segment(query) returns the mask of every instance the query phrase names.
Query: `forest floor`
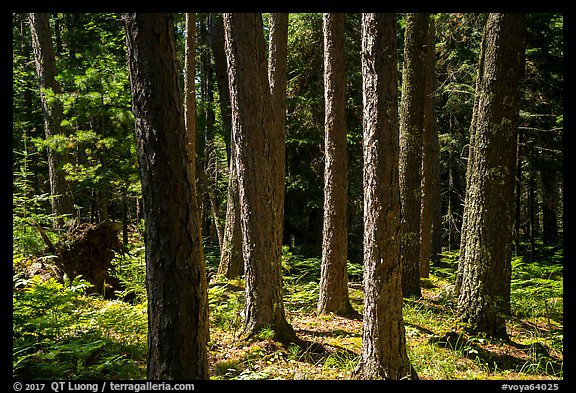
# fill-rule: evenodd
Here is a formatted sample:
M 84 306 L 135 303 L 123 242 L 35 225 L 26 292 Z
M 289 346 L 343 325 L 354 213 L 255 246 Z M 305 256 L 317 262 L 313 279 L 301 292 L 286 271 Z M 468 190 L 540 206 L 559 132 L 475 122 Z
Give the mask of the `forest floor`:
M 422 279 L 422 299 L 404 299 L 403 313 L 408 355 L 421 380 L 563 380 L 563 299 L 562 250 L 553 250 L 539 262 L 523 262 L 521 257 L 513 258 L 512 300 L 513 315 L 507 322 L 509 341 L 470 335 L 457 323 L 455 312 L 456 300 L 451 293 L 456 255 L 446 253 L 440 263 L 431 267 L 430 277 Z M 14 259 L 13 324 L 13 377 L 20 379 L 145 379 L 147 330 L 143 246 L 116 261 L 116 272 L 131 291 L 131 302 L 86 294 L 87 282 L 79 278 L 62 282 L 38 275 L 23 277 L 23 266 L 38 265 L 38 259 Z M 355 373 L 361 348 L 362 320 L 332 315 L 317 315 L 319 259 L 287 254 L 283 258 L 285 308 L 288 319 L 301 339 L 322 345 L 326 351 L 320 354 L 292 345 L 285 346 L 275 341 L 273 331 L 264 330 L 257 338 L 241 339 L 244 286 L 242 279 L 228 280 L 212 275 L 208 289 L 210 308 L 209 362 L 211 380 L 344 380 L 359 379 Z M 361 313 L 363 306 L 362 284 L 358 279 L 358 266 L 348 265 L 351 276 L 349 292 L 352 305 Z M 209 274 L 218 256 L 207 253 L 207 265 Z
M 403 311 L 408 355 L 421 380 L 461 380 L 484 379 L 519 380 L 562 379 L 563 359 L 562 348 L 557 340 L 562 338 L 562 323 L 546 317 L 513 319 L 508 321 L 509 340 L 494 339 L 472 336 L 457 327 L 454 300 L 445 298 L 444 290 L 449 283 L 434 276 L 421 280 L 424 286 L 422 299 L 406 299 Z M 314 310 L 315 303 L 305 304 L 300 300 L 303 291 L 288 293 L 286 302 L 288 319 L 301 339 L 320 344 L 327 350 L 321 355 L 293 346 L 286 347 L 273 340 L 273 334 L 266 338 L 266 331 L 259 337 L 248 340 L 239 340 L 240 326 L 227 325 L 232 329 L 212 327 L 210 353 L 211 374 L 213 379 L 243 379 L 338 380 L 357 379 L 355 372 L 361 350 L 362 320 L 343 317 L 332 314 L 317 316 Z M 362 291 L 359 283 L 351 283 L 349 290 L 352 303 L 357 310 L 362 310 Z M 225 296 L 227 302 L 233 297 L 241 293 L 228 289 Z

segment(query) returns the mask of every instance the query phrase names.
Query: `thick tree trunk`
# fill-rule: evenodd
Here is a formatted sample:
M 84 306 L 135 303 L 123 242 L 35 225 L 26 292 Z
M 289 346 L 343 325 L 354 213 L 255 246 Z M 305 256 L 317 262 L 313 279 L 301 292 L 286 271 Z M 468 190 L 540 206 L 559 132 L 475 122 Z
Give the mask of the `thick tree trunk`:
M 404 58 L 400 115 L 400 151 L 399 155 L 400 169 L 400 193 L 402 214 L 401 225 L 402 234 L 401 255 L 403 297 L 421 297 L 420 280 L 420 228 L 422 148 L 424 120 L 426 69 L 426 51 L 428 23 L 429 15 L 422 13 L 415 14 L 407 14 L 406 19 Z
M 324 71 L 325 119 L 325 136 L 324 201 L 324 211 L 322 257 L 319 298 L 317 308 L 319 313 L 333 312 L 340 315 L 353 314 L 354 310 L 350 303 L 348 293 L 347 256 L 348 243 L 347 236 L 347 194 L 348 188 L 347 145 L 345 114 L 345 74 L 344 51 L 344 13 L 326 13 L 324 17 Z
M 525 14 L 490 14 L 484 32 L 475 106 L 471 132 L 471 139 L 467 178 L 467 188 L 461 248 L 461 282 L 458 309 L 459 318 L 470 326 L 472 330 L 494 336 L 506 336 L 505 318 L 510 312 L 511 247 L 514 206 L 514 188 L 520 80 L 523 68 Z
M 47 13 L 30 13 L 29 18 L 33 50 L 34 50 L 36 70 L 39 78 L 40 94 L 44 119 L 44 129 L 47 142 L 53 137 L 64 134 L 61 124 L 63 117 L 63 108 L 58 96 L 61 92 L 61 87 L 56 79 L 57 71 L 55 62 L 49 18 Z M 53 227 L 60 228 L 63 224 L 63 215 L 73 216 L 74 212 L 73 200 L 62 167 L 65 161 L 65 157 L 48 146 L 47 151 L 52 210 L 54 216 Z
M 398 168 L 398 142 L 396 60 L 396 22 L 393 14 L 362 14 L 363 125 L 364 133 L 363 148 L 364 166 L 364 304 L 362 350 L 358 370 L 363 377 L 369 379 L 390 379 L 417 378 L 406 353 L 406 345 L 402 311 L 402 294 L 400 253 L 400 218 Z
M 277 170 L 274 166 L 278 157 L 273 156 L 279 132 L 268 81 L 262 20 L 261 15 L 254 13 L 225 13 L 224 18 L 227 57 L 229 68 L 229 82 L 232 111 L 234 144 L 237 149 L 236 154 L 240 198 L 246 290 L 245 324 L 244 333 L 248 336 L 256 334 L 264 328 L 274 329 L 276 339 L 283 342 L 293 341 L 297 336 L 285 317 L 282 293 L 282 282 L 279 257 L 281 251 L 275 235 L 279 228 L 274 228 L 277 218 L 275 208 L 278 204 Z
M 194 174 L 190 163 L 194 161 L 186 147 L 192 138 L 186 135 L 182 101 L 179 90 L 173 22 L 169 14 L 124 14 L 137 142 L 137 149 L 144 204 L 148 307 L 148 379 L 208 379 L 207 340 L 209 332 L 207 290 Z

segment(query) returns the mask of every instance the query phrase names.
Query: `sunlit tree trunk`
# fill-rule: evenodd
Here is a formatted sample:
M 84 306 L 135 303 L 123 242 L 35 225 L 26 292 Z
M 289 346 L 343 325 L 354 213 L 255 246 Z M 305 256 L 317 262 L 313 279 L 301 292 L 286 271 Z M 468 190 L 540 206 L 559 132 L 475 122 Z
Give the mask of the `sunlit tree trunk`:
M 510 311 L 510 296 L 512 229 L 514 210 L 514 188 L 520 92 L 520 81 L 524 65 L 524 48 L 525 14 L 499 14 L 491 13 L 488 18 L 484 31 L 473 119 L 471 126 L 471 138 L 467 172 L 467 186 L 459 265 L 461 274 L 458 304 L 458 317 L 474 331 L 486 333 L 491 336 L 507 336 L 505 320 Z
M 210 42 L 214 58 L 215 72 L 218 86 L 220 101 L 220 107 L 223 126 L 223 133 L 228 145 L 229 170 L 228 177 L 226 213 L 222 244 L 220 250 L 220 261 L 217 274 L 230 278 L 234 278 L 244 273 L 244 269 L 242 253 L 242 238 L 240 222 L 240 211 L 238 187 L 238 179 L 235 161 L 236 154 L 232 134 L 231 113 L 226 58 L 224 43 L 224 27 L 221 15 L 212 15 L 210 27 Z
M 282 295 L 282 282 L 280 266 L 280 253 L 276 235 L 277 231 L 276 200 L 279 196 L 276 182 L 279 181 L 277 156 L 273 156 L 279 132 L 273 101 L 268 80 L 268 69 L 266 60 L 262 18 L 259 13 L 224 13 L 226 51 L 228 66 L 234 143 L 236 149 L 236 162 L 238 174 L 246 290 L 246 298 L 244 335 L 249 336 L 256 334 L 266 327 L 275 331 L 275 338 L 282 342 L 291 342 L 297 338 L 292 326 L 286 320 Z
M 396 23 L 394 14 L 362 14 L 363 130 L 364 188 L 364 303 L 361 359 L 357 370 L 364 379 L 389 379 L 418 378 L 408 359 L 402 311 L 402 290 L 400 257 L 400 219 L 398 165 L 398 143 L 396 63 Z
M 319 296 L 317 308 L 319 313 L 333 312 L 342 315 L 350 314 L 354 312 L 349 300 L 348 290 L 347 259 L 348 240 L 347 235 L 347 194 L 348 190 L 347 145 L 345 110 L 344 13 L 326 13 L 323 20 L 324 40 L 324 94 L 325 98 L 324 177 L 324 211 L 322 257 Z

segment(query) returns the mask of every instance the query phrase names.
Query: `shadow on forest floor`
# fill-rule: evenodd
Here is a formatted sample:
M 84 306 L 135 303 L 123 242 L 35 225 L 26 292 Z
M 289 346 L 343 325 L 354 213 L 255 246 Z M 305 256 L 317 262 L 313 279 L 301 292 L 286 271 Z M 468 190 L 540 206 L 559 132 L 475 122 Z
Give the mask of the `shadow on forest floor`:
M 505 340 L 492 341 L 485 339 L 467 336 L 465 333 L 459 333 L 454 331 L 450 331 L 440 336 L 434 335 L 429 339 L 429 343 L 445 348 L 460 352 L 467 358 L 480 361 L 486 365 L 490 372 L 494 372 L 497 370 L 516 370 L 528 367 L 534 367 L 541 368 L 551 375 L 560 373 L 563 367 L 563 361 L 555 356 L 547 345 L 537 341 L 530 344 L 523 344 L 517 343 L 509 339 Z

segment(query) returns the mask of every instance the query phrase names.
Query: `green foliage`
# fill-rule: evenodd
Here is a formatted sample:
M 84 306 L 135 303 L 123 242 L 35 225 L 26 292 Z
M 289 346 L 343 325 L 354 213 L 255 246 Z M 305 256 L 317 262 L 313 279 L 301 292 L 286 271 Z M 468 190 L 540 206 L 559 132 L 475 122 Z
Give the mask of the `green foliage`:
M 314 280 L 319 281 L 320 275 L 321 258 L 305 258 L 292 252 L 288 246 L 283 246 L 282 260 L 281 261 L 284 274 L 291 276 L 296 277 L 296 281 L 309 281 Z
M 439 262 L 432 262 L 430 269 L 433 274 L 444 279 L 446 279 L 454 283 L 456 274 L 459 256 L 459 249 L 454 251 L 442 251 L 439 255 Z
M 224 283 L 222 284 L 211 285 L 208 289 L 208 295 L 210 314 L 210 320 L 211 326 L 221 329 L 228 332 L 236 332 L 241 328 L 243 321 L 240 315 L 245 303 L 243 292 L 239 291 L 230 291 L 229 286 Z
M 208 241 L 204 236 L 203 241 L 203 248 L 205 260 L 205 265 L 207 276 L 211 277 L 217 273 L 219 265 L 220 261 L 220 252 L 219 245 L 216 243 Z
M 316 309 L 319 295 L 319 285 L 317 281 L 311 281 L 306 283 L 295 281 L 287 277 L 284 281 L 285 292 L 284 295 L 284 303 L 287 310 L 298 312 L 304 312 L 306 313 L 311 312 Z
M 16 159 L 14 163 L 16 167 L 13 173 L 13 252 L 17 255 L 39 255 L 45 245 L 36 229 L 30 223 L 36 223 L 43 226 L 51 224 L 53 216 L 46 213 L 47 207 L 50 206 L 50 197 L 49 193 L 37 193 L 34 187 L 34 174 L 31 167 L 32 161 L 39 154 L 29 144 L 29 137 L 25 131 L 22 136 L 22 151 L 14 151 L 13 153 Z
M 270 340 L 274 339 L 275 335 L 275 330 L 270 327 L 265 327 L 261 329 L 256 336 L 258 339 L 263 340 Z
M 65 156 L 64 166 L 56 169 L 64 172 L 74 195 L 75 206 L 82 214 L 94 208 L 95 189 L 101 195 L 105 195 L 105 202 L 117 207 L 120 199 L 140 194 L 135 148 L 129 79 L 126 64 L 124 31 L 115 14 L 98 13 L 94 14 L 53 14 L 55 35 L 62 39 L 55 47 L 58 74 L 57 79 L 63 89 L 59 95 L 50 90 L 46 91 L 48 100 L 58 100 L 63 106 L 62 134 L 56 134 L 46 139 L 43 133 L 42 113 L 39 98 L 35 73 L 33 65 L 30 39 L 26 30 L 19 30 L 14 40 L 22 40 L 22 44 L 14 47 L 16 59 L 14 73 L 17 81 L 13 104 L 15 124 L 13 134 L 15 151 L 44 152 L 47 147 Z M 32 163 L 35 174 L 34 195 L 45 195 L 50 190 L 46 189 L 48 172 L 43 157 L 34 157 Z M 26 158 L 15 155 L 14 168 L 22 167 Z M 14 19 L 26 19 L 26 14 L 15 14 Z M 23 146 L 27 140 L 34 141 L 33 145 Z M 106 212 L 108 206 L 97 206 Z
M 146 345 L 147 321 L 145 304 L 131 306 L 119 301 L 110 302 L 91 297 L 84 296 L 83 292 L 90 284 L 79 277 L 61 284 L 52 278 L 44 282 L 37 275 L 29 280 L 19 280 L 15 283 L 17 287 L 25 286 L 13 292 L 13 377 L 20 379 L 104 379 L 143 378 L 145 373 L 143 363 L 146 357 Z
M 563 265 L 546 263 L 525 263 L 523 257 L 515 257 L 512 262 L 511 300 L 512 310 L 517 317 L 532 318 L 543 317 L 558 322 L 562 322 L 563 308 Z
M 114 267 L 113 275 L 119 279 L 125 289 L 120 296 L 122 298 L 134 298 L 133 302 L 140 303 L 144 302 L 147 296 L 146 289 L 146 272 L 145 251 L 145 247 L 134 247 L 127 252 L 117 256 L 112 262 Z
M 324 367 L 329 368 L 338 369 L 338 370 L 351 372 L 355 370 L 361 357 L 351 352 L 341 351 L 337 351 L 327 357 L 324 363 Z

